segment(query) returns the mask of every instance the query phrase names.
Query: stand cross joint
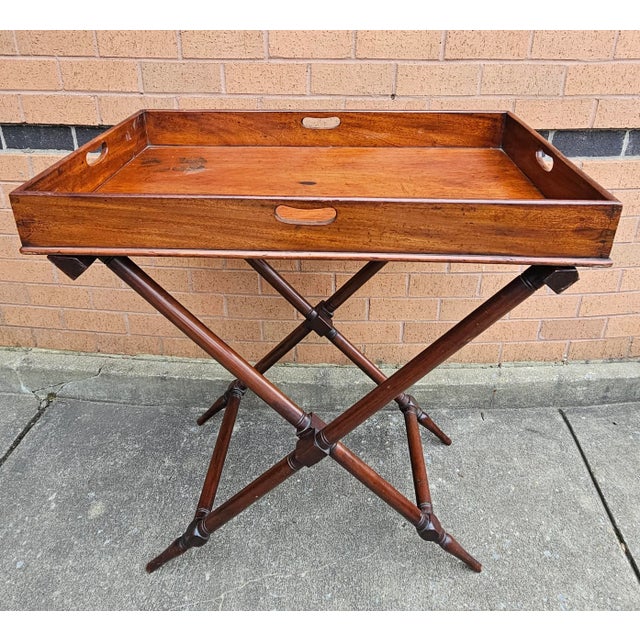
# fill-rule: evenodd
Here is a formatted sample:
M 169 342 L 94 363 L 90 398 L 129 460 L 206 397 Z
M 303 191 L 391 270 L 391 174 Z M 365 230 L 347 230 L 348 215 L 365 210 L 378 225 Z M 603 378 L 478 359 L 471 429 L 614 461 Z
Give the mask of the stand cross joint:
M 337 331 L 333 326 L 332 317 L 332 312 L 327 309 L 325 301 L 322 301 L 307 314 L 305 325 L 319 335 L 331 339 L 336 335 Z
M 327 442 L 322 433 L 325 423 L 312 413 L 310 416 L 310 425 L 306 428 L 298 433 L 298 441 L 295 449 L 288 458 L 290 466 L 297 471 L 304 466 L 310 467 L 316 464 L 321 460 L 329 455 L 335 446 Z

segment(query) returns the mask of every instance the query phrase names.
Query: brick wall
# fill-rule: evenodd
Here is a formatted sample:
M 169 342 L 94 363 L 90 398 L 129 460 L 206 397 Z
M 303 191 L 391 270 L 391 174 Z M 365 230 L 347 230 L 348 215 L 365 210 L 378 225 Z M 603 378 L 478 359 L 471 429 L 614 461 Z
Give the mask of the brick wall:
M 640 105 L 640 31 L 392 31 L 237 31 L 184 32 L 0 31 L 0 345 L 15 345 L 97 352 L 200 356 L 204 355 L 99 264 L 73 284 L 42 258 L 19 256 L 19 244 L 7 193 L 106 125 L 114 124 L 141 108 L 314 109 L 416 109 L 511 110 L 547 135 L 583 169 L 622 200 L 624 208 L 613 252 L 614 268 L 581 271 L 581 281 L 561 296 L 542 291 L 455 356 L 457 361 L 486 363 L 627 358 L 640 356 Z M 493 265 L 389 265 L 336 315 L 345 334 L 373 360 L 389 363 L 403 362 L 517 273 L 519 269 Z M 296 324 L 296 314 L 242 261 L 168 259 L 139 260 L 157 279 L 249 359 L 257 359 Z M 313 302 L 332 293 L 360 264 L 345 262 L 274 262 Z M 291 362 L 343 362 L 340 355 L 318 338 L 309 338 L 288 357 Z

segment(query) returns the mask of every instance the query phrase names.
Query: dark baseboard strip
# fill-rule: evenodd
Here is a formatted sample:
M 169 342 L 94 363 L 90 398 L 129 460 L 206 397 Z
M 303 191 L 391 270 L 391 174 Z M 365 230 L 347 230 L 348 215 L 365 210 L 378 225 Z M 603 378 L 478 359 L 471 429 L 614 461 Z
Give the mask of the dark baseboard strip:
M 539 132 L 567 157 L 624 157 L 640 155 L 640 129 L 574 129 L 570 130 L 540 130 Z M 30 124 L 0 124 L 0 140 L 2 144 L 2 150 L 61 151 L 73 151 L 110 127 L 104 126 L 57 125 Z

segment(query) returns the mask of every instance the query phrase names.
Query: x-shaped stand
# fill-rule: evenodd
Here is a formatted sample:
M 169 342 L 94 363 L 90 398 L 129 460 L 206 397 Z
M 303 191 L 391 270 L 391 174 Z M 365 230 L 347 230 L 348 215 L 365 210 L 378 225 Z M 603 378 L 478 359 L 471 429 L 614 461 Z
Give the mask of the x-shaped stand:
M 433 511 L 419 427 L 420 423 L 447 445 L 451 441 L 405 391 L 411 386 L 514 308 L 545 284 L 558 294 L 578 280 L 575 267 L 539 265 L 530 267 L 388 378 L 334 327 L 332 319 L 334 311 L 384 266 L 385 262 L 370 261 L 327 300 L 313 307 L 264 260 L 248 259 L 248 263 L 286 300 L 304 316 L 305 321 L 253 367 L 126 257 L 102 257 L 104 264 L 200 347 L 237 378 L 223 395 L 197 421 L 201 425 L 224 407 L 225 411 L 193 521 L 182 535 L 146 566 L 149 573 L 191 548 L 204 545 L 212 533 L 302 468 L 312 466 L 329 456 L 415 526 L 421 538 L 434 542 L 478 573 L 482 567 L 442 526 Z M 316 415 L 300 408 L 262 374 L 271 367 L 312 331 L 328 339 L 378 385 L 327 425 Z M 248 387 L 294 427 L 298 438 L 295 449 L 219 507 L 213 507 L 241 398 Z M 346 447 L 341 440 L 393 399 L 404 415 L 416 500 L 414 504 Z M 50 256 L 51 261 L 74 280 L 91 265 L 95 258 L 80 256 Z

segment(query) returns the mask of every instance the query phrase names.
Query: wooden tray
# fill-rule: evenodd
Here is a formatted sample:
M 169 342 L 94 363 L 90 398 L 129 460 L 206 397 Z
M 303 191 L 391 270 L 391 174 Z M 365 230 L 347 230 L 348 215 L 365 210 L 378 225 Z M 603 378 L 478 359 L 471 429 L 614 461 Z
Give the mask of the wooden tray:
M 294 112 L 162 111 L 139 111 L 9 194 L 24 253 L 104 255 L 157 255 L 427 260 L 592 265 L 607 265 L 622 205 L 511 113 L 381 112 L 298 113 Z

